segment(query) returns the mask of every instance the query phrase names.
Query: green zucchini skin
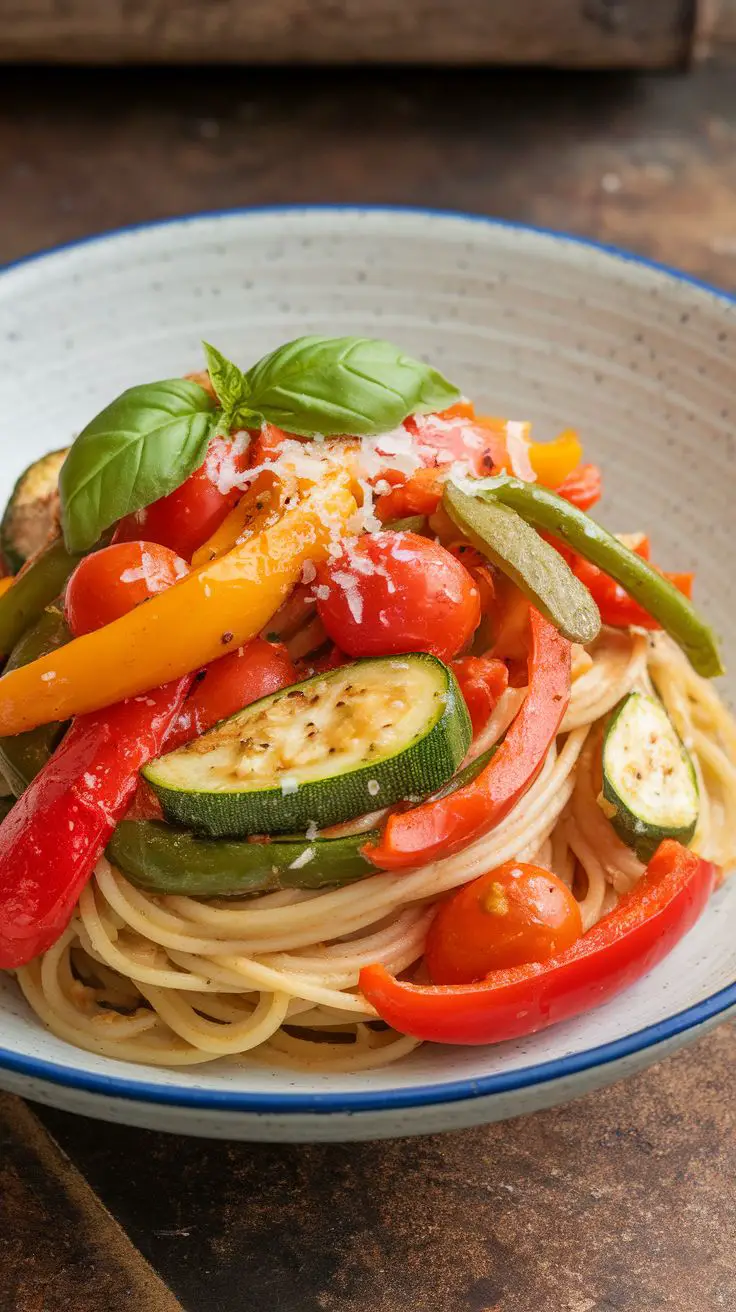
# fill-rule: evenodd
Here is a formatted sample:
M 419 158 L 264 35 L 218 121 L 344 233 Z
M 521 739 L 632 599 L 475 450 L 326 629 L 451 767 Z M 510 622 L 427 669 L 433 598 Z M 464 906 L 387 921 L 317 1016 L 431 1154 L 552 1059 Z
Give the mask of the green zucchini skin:
M 203 838 L 161 821 L 122 821 L 107 848 L 108 859 L 135 885 L 154 894 L 200 897 L 249 896 L 286 889 L 317 889 L 347 885 L 376 873 L 376 869 L 360 852 L 366 844 L 377 840 L 377 831 L 348 837 L 310 840 L 304 837 L 258 842 Z M 292 864 L 311 850 L 313 858 L 294 869 Z
M 512 580 L 537 609 L 569 640 L 585 645 L 593 641 L 600 631 L 601 623 L 598 609 L 588 589 L 578 580 L 560 554 L 515 510 L 497 501 L 473 495 L 448 482 L 443 493 L 443 505 L 450 517 L 475 547 Z
M 28 628 L 38 620 L 45 608 L 59 596 L 81 556 L 74 556 L 67 552 L 62 539 L 58 537 L 32 561 L 9 589 L 0 598 L 0 653 L 6 656 L 11 652 Z
M 674 839 L 687 846 L 696 832 L 699 810 L 699 791 L 693 763 L 661 703 L 657 699 L 636 691 L 627 695 L 612 712 L 603 743 L 603 797 L 605 810 L 617 834 L 636 854 L 646 864 L 664 839 Z
M 49 723 L 18 735 L 0 738 L 0 768 L 13 792 L 17 798 L 46 764 L 62 737 L 66 726 L 59 723 Z M 16 669 L 64 645 L 71 637 L 59 606 L 49 606 L 14 647 L 6 667 L 6 671 Z
M 36 553 L 48 539 L 53 528 L 58 508 L 58 491 L 59 473 L 69 448 L 49 453 L 31 464 L 18 478 L 0 523 L 0 548 L 12 574 L 17 572 L 27 559 Z
M 358 661 L 266 697 L 183 748 L 150 763 L 142 772 L 160 799 L 166 818 L 198 833 L 219 837 L 304 832 L 313 823 L 324 829 L 410 797 L 425 797 L 450 780 L 465 756 L 472 734 L 468 712 L 453 672 L 438 659 L 423 652 L 402 656 Z M 280 742 L 269 725 L 268 715 L 285 715 L 287 725 L 297 725 L 296 748 L 318 732 L 316 747 L 324 753 L 311 766 L 311 778 L 298 778 L 298 768 L 280 765 L 281 778 L 290 782 L 286 789 L 279 782 L 262 787 L 255 771 L 250 784 L 233 775 L 240 744 L 253 755 L 253 741 Z M 382 755 L 370 736 L 381 732 L 380 722 L 364 728 L 359 717 L 372 697 L 381 701 L 381 720 L 403 691 L 406 709 L 393 719 L 399 724 L 410 712 L 412 681 L 415 693 L 414 737 Z M 225 784 L 218 789 L 212 752 L 228 751 Z M 329 748 L 330 734 L 338 738 L 337 761 L 333 765 Z M 315 729 L 324 705 L 331 720 L 319 730 Z M 423 716 L 416 689 L 424 689 L 428 713 Z M 345 739 L 349 732 L 349 764 L 345 764 Z M 205 757 L 205 768 L 211 773 L 200 782 Z M 367 737 L 365 749 L 360 747 L 360 734 Z M 286 703 L 286 709 L 273 707 L 276 702 Z M 303 716 L 304 732 L 298 727 Z

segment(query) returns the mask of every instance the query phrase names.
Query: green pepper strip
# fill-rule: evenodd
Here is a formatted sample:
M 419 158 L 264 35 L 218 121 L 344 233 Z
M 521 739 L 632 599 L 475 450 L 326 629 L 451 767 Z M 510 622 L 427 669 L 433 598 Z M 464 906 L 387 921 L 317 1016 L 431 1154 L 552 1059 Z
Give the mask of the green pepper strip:
M 714 633 L 679 590 L 641 557 L 632 551 L 586 514 L 539 484 L 530 484 L 505 475 L 476 481 L 472 488 L 474 495 L 493 498 L 517 511 L 528 522 L 552 535 L 613 578 L 652 616 L 683 650 L 695 670 L 706 678 L 723 675 L 724 669 Z
M 65 726 L 58 723 L 50 723 L 18 735 L 0 738 L 0 768 L 15 795 L 19 797 L 47 762 L 61 739 Z M 14 647 L 6 667 L 7 671 L 20 667 L 64 645 L 71 637 L 60 608 L 55 605 L 47 608 Z
M 68 554 L 61 538 L 54 540 L 22 570 L 11 587 L 0 598 L 0 654 L 7 656 L 14 648 L 24 633 L 40 616 L 46 607 L 58 597 L 70 575 L 81 557 Z
M 575 576 L 558 552 L 548 543 L 514 510 L 502 504 L 494 497 L 481 497 L 475 494 L 474 483 L 469 480 L 467 492 L 451 482 L 446 485 L 443 496 L 443 506 L 453 521 L 476 548 L 513 581 L 534 606 L 569 640 L 585 645 L 593 641 L 600 631 L 601 624 L 598 609 L 589 591 Z
M 312 889 L 349 884 L 375 873 L 375 866 L 360 854 L 362 846 L 377 839 L 377 833 L 311 841 L 304 837 L 258 842 L 201 838 L 188 831 L 157 821 L 125 821 L 119 824 L 107 848 L 108 859 L 137 886 L 154 893 L 209 897 L 258 894 L 287 888 Z M 314 853 L 301 865 L 293 865 L 310 849 Z

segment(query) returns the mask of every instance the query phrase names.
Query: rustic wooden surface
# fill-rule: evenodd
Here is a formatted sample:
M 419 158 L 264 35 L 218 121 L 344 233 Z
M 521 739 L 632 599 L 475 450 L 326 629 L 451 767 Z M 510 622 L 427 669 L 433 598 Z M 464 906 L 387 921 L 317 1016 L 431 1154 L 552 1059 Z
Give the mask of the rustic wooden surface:
M 38 1114 L 188 1312 L 530 1312 L 729 1312 L 736 1306 L 736 1147 L 733 1108 L 734 1030 L 724 1026 L 695 1047 L 626 1084 L 526 1120 L 449 1136 L 386 1144 L 306 1148 L 211 1144 L 105 1126 L 47 1111 Z M 0 261 L 118 224 L 197 209 L 283 201 L 377 201 L 447 206 L 548 224 L 620 243 L 736 289 L 736 78 L 727 71 L 670 77 L 442 73 L 256 73 L 54 74 L 16 70 L 0 78 Z M 31 1122 L 7 1102 L 0 1144 L 0 1312 L 123 1312 L 154 1297 L 114 1264 L 120 1232 L 97 1206 L 75 1207 L 69 1167 L 66 1188 L 54 1193 L 59 1160 L 23 1147 Z
M 700 56 L 726 48 L 727 30 L 736 11 L 736 0 L 639 0 L 629 4 L 613 0 L 471 0 L 400 0 L 211 0 L 141 0 L 133 5 L 121 0 L 0 0 L 0 58 L 79 63 L 154 62 L 314 62 L 502 63 L 590 67 L 680 67 L 696 50 Z
M 114 1310 L 134 1305 L 137 1312 L 181 1312 L 181 1305 L 108 1213 L 75 1168 L 48 1136 L 32 1113 L 21 1101 L 0 1093 L 0 1312 L 84 1312 L 85 1308 Z

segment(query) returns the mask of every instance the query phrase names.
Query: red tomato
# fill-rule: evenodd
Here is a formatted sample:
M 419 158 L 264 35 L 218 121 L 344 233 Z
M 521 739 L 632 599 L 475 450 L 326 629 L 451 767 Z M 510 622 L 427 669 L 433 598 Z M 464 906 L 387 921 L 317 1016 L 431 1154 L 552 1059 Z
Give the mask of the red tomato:
M 511 968 L 531 962 L 544 962 L 569 948 L 583 934 L 579 907 L 571 892 L 555 875 L 540 867 L 510 860 L 460 889 L 441 906 L 430 927 L 425 950 L 425 959 L 433 983 L 449 985 L 468 984 L 484 979 L 490 972 Z
M 189 564 L 167 547 L 154 543 L 137 541 L 111 545 L 84 558 L 70 577 L 65 593 L 65 613 L 70 629 L 75 636 L 81 636 L 116 620 L 149 598 L 170 587 L 189 572 Z
M 217 436 L 212 439 L 205 461 L 179 488 L 145 508 L 127 516 L 119 523 L 113 539 L 115 543 L 142 539 L 164 544 L 189 561 L 197 549 L 215 532 L 229 511 L 242 495 L 242 489 L 232 486 L 232 481 L 249 466 L 249 450 L 232 439 Z
M 284 646 L 256 638 L 243 647 L 237 649 L 210 664 L 195 682 L 187 700 L 165 743 L 166 751 L 172 751 L 260 698 L 275 692 L 297 681 L 297 673 Z
M 350 657 L 373 656 L 419 651 L 429 652 L 447 661 L 464 648 L 480 621 L 479 591 L 464 566 L 440 545 L 414 534 L 384 532 L 344 545 L 339 557 L 324 562 L 317 567 L 318 612 L 328 636 Z
M 502 694 L 508 686 L 509 680 L 508 669 L 502 661 L 486 656 L 477 657 L 466 656 L 452 662 L 452 667 L 470 714 L 473 730 L 476 734 L 485 727 Z

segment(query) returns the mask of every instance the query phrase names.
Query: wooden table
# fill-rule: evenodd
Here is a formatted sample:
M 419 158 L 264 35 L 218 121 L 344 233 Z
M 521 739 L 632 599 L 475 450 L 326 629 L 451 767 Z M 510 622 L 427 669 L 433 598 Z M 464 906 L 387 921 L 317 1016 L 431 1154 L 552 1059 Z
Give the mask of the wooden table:
M 101 1125 L 0 1098 L 0 1312 L 170 1312 L 488 1312 L 730 1312 L 736 1305 L 736 1138 L 733 1110 L 734 1032 L 723 1026 L 693 1048 L 629 1082 L 560 1109 L 488 1129 L 381 1145 L 278 1147 L 188 1141 Z M 663 77 L 506 73 L 166 71 L 99 73 L 5 71 L 0 82 L 0 260 L 117 225 L 191 210 L 292 200 L 412 203 L 491 213 L 586 233 L 669 261 L 736 289 L 736 77 L 732 70 Z

